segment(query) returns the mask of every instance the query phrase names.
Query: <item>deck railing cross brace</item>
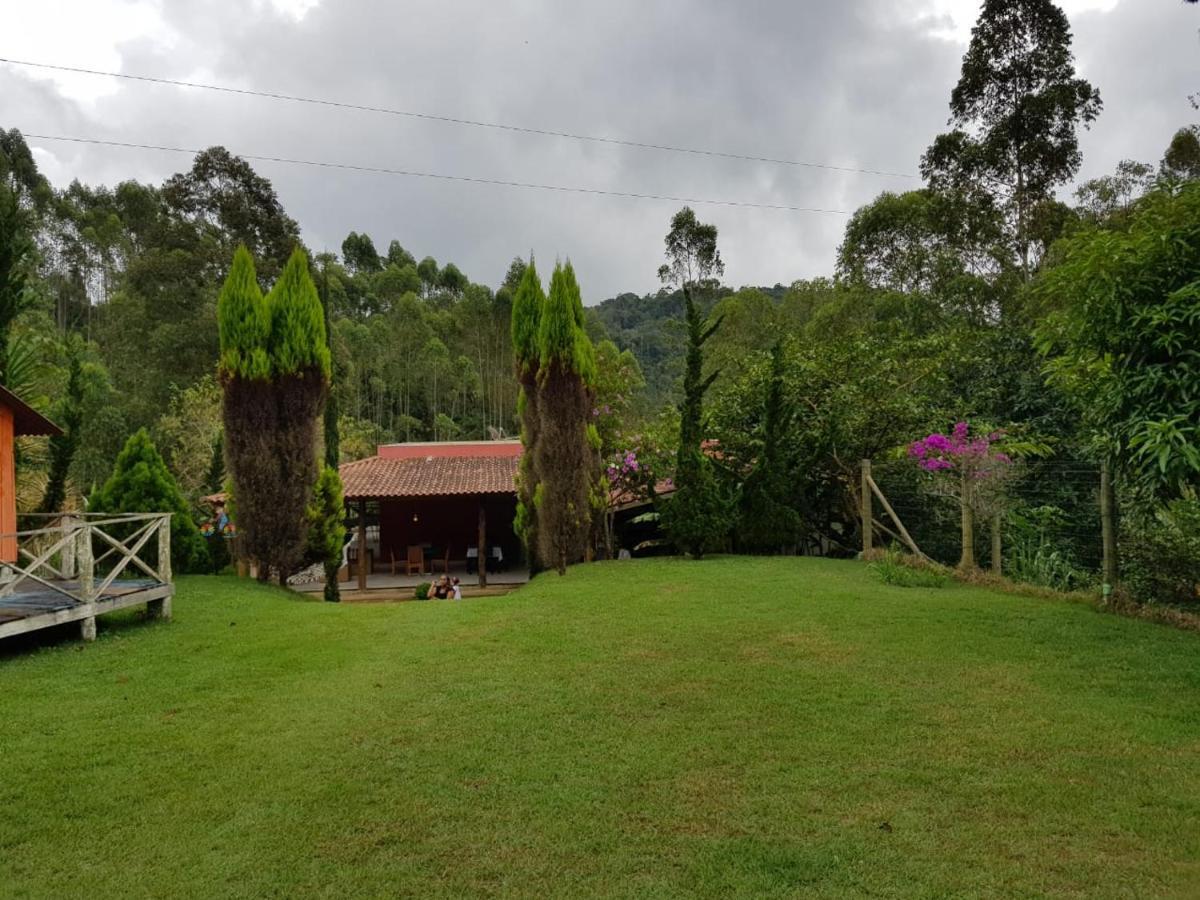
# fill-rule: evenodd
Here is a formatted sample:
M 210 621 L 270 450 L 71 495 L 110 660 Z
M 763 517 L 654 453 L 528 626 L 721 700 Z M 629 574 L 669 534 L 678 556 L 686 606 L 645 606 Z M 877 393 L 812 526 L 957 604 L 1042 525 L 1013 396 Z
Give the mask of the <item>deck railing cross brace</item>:
M 75 538 L 76 529 L 68 532 L 46 550 L 27 568 L 14 563 L 13 567 L 20 575 L 0 588 L 0 597 L 10 596 L 21 582 L 27 579 L 32 579 L 63 594 L 74 599 L 73 595 L 59 587 L 34 574 L 34 570 L 38 569 L 62 547 L 66 542 Z
M 134 534 L 141 535 L 131 548 L 122 547 L 123 557 L 94 592 L 95 597 L 102 596 L 105 591 L 126 567 L 131 559 L 147 571 L 157 580 L 163 580 L 156 573 L 138 559 L 136 555 L 141 548 L 147 543 L 151 535 L 157 534 L 160 519 L 156 518 Z M 94 529 L 98 534 L 116 544 L 120 543 L 98 529 Z
M 123 558 L 114 571 L 119 574 L 130 560 L 156 581 L 166 582 L 162 575 L 136 556 L 137 551 L 145 544 L 149 537 L 161 525 L 161 520 L 156 518 L 135 532 L 127 541 L 140 537 L 141 539 L 132 550 L 124 543 L 114 538 L 99 528 L 93 528 L 94 533 L 111 545 L 110 550 L 94 561 L 98 563 L 114 552 L 123 553 Z M 107 587 L 111 582 L 111 576 L 101 587 Z

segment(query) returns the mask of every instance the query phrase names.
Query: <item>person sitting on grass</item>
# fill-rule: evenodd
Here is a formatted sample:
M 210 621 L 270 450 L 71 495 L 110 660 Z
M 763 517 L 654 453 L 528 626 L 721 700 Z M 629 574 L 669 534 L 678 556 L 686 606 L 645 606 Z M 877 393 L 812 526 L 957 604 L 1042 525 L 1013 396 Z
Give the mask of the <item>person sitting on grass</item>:
M 451 582 L 452 586 L 452 599 L 457 601 L 462 599 L 462 595 L 460 579 L 458 577 L 454 577 Z
M 437 599 L 447 599 L 451 592 L 451 588 L 449 579 L 445 574 L 442 577 L 434 582 L 430 589 L 430 595 Z

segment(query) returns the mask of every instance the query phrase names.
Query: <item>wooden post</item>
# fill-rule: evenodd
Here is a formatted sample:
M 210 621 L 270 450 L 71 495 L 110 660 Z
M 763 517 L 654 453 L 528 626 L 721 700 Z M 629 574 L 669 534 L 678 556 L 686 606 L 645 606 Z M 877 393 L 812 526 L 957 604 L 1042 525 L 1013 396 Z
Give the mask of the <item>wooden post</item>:
M 1103 563 L 1103 591 L 1106 601 L 1117 585 L 1119 576 L 1117 537 L 1115 517 L 1115 498 L 1110 467 L 1108 461 L 1104 461 L 1101 466 L 1100 483 L 1100 504 L 1102 535 Z
M 861 496 L 860 500 L 861 512 L 862 544 L 862 550 L 865 555 L 872 550 L 873 542 L 873 518 L 871 460 L 865 458 L 861 463 Z
M 1003 513 L 996 513 L 991 522 L 991 571 L 998 576 L 1002 575 L 1002 527 Z
M 486 512 L 482 498 L 480 498 L 478 512 L 478 585 L 485 588 L 487 584 L 487 577 L 486 568 L 488 560 L 486 534 Z
M 76 576 L 76 565 L 77 561 L 76 550 L 77 541 L 72 533 L 78 521 L 72 516 L 64 515 L 61 520 L 61 526 L 64 538 L 70 536 L 61 549 L 61 569 L 64 579 L 70 580 Z
M 163 514 L 158 527 L 158 571 L 160 581 L 165 584 L 170 584 L 173 580 L 170 539 L 171 514 Z M 170 620 L 172 616 L 172 598 L 170 596 L 147 602 L 147 612 L 150 617 Z
M 79 567 L 79 598 L 86 604 L 94 603 L 95 582 L 94 577 L 94 559 L 92 549 L 91 527 L 86 521 L 78 531 L 77 559 Z M 84 641 L 93 641 L 96 637 L 96 620 L 94 615 L 81 620 L 81 636 Z
M 366 499 L 360 499 L 358 503 L 357 556 L 357 586 L 360 591 L 366 591 L 368 574 L 366 566 L 368 556 L 367 545 L 366 512 Z
M 971 506 L 971 486 L 968 475 L 965 471 L 962 476 L 960 501 L 961 509 L 961 536 L 962 544 L 959 568 L 965 570 L 972 570 L 976 568 L 974 541 L 975 537 L 973 512 Z

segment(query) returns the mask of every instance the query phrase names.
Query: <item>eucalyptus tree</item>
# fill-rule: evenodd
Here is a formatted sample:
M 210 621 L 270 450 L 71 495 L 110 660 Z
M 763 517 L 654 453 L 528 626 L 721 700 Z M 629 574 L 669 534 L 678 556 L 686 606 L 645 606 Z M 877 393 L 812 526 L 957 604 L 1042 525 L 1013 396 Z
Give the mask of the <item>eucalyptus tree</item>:
M 952 92 L 950 105 L 952 130 L 937 137 L 922 159 L 922 171 L 935 189 L 979 193 L 994 198 L 1007 215 L 1009 243 L 1023 277 L 1028 278 L 1036 262 L 1033 256 L 1039 207 L 1052 201 L 1054 190 L 1074 177 L 1082 161 L 1077 129 L 1094 121 L 1102 108 L 1099 92 L 1075 71 L 1068 17 L 1052 0 L 985 0 L 964 59 L 960 80 Z

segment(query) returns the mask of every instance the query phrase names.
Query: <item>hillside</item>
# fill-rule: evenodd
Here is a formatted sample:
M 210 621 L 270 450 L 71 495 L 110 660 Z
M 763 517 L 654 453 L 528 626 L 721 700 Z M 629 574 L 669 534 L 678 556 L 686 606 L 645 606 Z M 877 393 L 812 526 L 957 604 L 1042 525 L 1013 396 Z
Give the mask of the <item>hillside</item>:
M 646 381 L 647 407 L 654 408 L 676 398 L 677 380 L 681 377 L 685 337 L 683 328 L 684 304 L 682 291 L 664 291 L 640 296 L 633 293 L 623 293 L 589 308 L 593 321 L 599 325 L 594 337 L 607 336 L 622 350 L 631 350 L 641 366 Z M 729 287 L 721 287 L 716 291 L 703 295 L 699 302 L 707 312 L 721 299 L 735 293 Z M 771 288 L 753 288 L 779 302 L 787 290 L 782 284 Z
M 512 895 L 796 896 L 1195 895 L 1200 797 L 1197 636 L 1097 612 L 1084 605 L 1005 596 L 963 586 L 925 592 L 883 586 L 860 564 L 790 558 L 602 563 L 543 578 L 508 598 L 373 606 L 321 604 L 234 579 L 185 578 L 170 624 L 104 622 L 95 646 L 68 642 L 39 651 L 0 645 L 1 883 L 14 896 L 346 896 L 499 894 Z

